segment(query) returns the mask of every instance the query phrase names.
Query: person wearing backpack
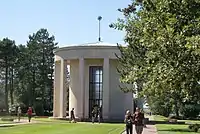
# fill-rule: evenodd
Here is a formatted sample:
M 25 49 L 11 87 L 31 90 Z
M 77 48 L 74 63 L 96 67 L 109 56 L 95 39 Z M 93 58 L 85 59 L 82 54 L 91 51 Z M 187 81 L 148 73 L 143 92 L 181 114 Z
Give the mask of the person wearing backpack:
M 126 127 L 126 134 L 132 134 L 133 128 L 133 116 L 132 116 L 130 111 L 128 110 L 126 113 L 124 123 L 125 121 Z
M 144 125 L 143 122 L 144 118 L 144 114 L 141 112 L 139 108 L 136 108 L 136 111 L 133 116 L 135 126 L 136 134 L 142 134 Z

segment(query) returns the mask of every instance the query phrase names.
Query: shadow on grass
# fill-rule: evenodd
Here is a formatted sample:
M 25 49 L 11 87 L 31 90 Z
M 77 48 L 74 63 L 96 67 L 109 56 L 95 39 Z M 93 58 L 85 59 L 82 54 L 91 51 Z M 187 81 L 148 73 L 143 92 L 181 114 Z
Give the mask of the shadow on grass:
M 9 128 L 10 126 L 10 128 L 15 126 L 17 125 L 0 125 L 0 128 Z
M 149 124 L 172 124 L 185 125 L 185 122 L 181 121 L 183 122 L 175 122 L 161 121 L 149 121 L 148 125 Z
M 163 129 L 158 131 L 162 131 L 175 132 L 193 132 L 188 129 Z

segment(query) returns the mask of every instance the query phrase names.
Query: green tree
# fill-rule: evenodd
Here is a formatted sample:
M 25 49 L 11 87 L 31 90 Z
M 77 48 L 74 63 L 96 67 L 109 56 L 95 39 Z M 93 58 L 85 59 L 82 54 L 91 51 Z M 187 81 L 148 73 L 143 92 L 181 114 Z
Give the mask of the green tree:
M 53 50 L 57 47 L 57 43 L 55 43 L 55 38 L 54 36 L 50 36 L 47 30 L 45 29 L 41 29 L 29 36 L 29 41 L 28 39 L 27 45 L 19 45 L 16 50 L 17 54 L 16 56 L 16 60 L 14 66 L 13 81 L 15 97 L 15 100 L 18 105 L 22 105 L 25 109 L 29 106 L 33 106 L 35 112 L 39 115 L 43 115 L 45 110 L 49 112 L 52 111 L 53 107 L 53 82 L 54 78 L 53 74 L 54 68 L 54 55 Z
M 34 80 L 37 84 L 38 82 L 37 88 L 40 89 L 36 91 L 36 96 L 39 102 L 39 103 L 36 104 L 42 104 L 42 109 L 48 110 L 52 110 L 53 103 L 52 105 L 53 97 L 53 74 L 54 68 L 53 70 L 54 64 L 54 55 L 53 50 L 57 47 L 57 43 L 55 43 L 55 38 L 54 36 L 50 36 L 47 30 L 48 29 L 40 29 L 40 30 L 33 34 L 34 35 L 29 36 L 29 39 L 27 47 L 28 47 L 31 57 L 31 62 L 35 67 L 37 69 L 33 69 L 34 71 L 37 70 L 38 72 L 34 74 Z
M 119 57 L 120 66 L 118 70 L 121 75 L 121 82 L 128 83 L 134 83 L 141 79 L 144 83 L 142 94 L 146 96 L 150 100 L 154 96 L 163 96 L 163 94 L 168 94 L 172 100 L 173 104 L 175 107 L 175 112 L 179 117 L 179 111 L 180 107 L 185 101 L 190 100 L 198 102 L 196 98 L 200 97 L 199 89 L 200 73 L 200 55 L 199 51 L 200 45 L 200 0 L 143 0 L 141 1 L 134 1 L 126 8 L 118 10 L 123 13 L 124 17 L 118 20 L 118 22 L 110 25 L 112 27 L 116 29 L 125 31 L 125 42 L 129 45 L 125 48 L 119 45 L 119 48 L 121 52 L 121 57 Z
M 18 66 L 17 64 L 18 69 L 17 78 L 18 78 L 17 82 L 19 83 L 17 93 L 19 97 L 19 101 L 28 106 L 30 105 L 34 107 L 37 114 L 43 115 L 44 114 L 44 110 L 52 111 L 53 105 L 53 83 L 54 59 L 54 55 L 53 50 L 57 47 L 57 43 L 55 43 L 55 38 L 54 36 L 50 36 L 47 30 L 45 29 L 41 29 L 29 36 L 29 41 L 27 42 L 27 46 L 22 46 L 24 45 L 19 46 L 19 49 L 21 53 L 18 58 Z
M 8 82 L 10 81 L 9 79 L 10 75 L 9 71 L 14 69 L 11 69 L 14 63 L 13 62 L 15 59 L 15 51 L 14 53 L 15 47 L 16 49 L 15 43 L 14 41 L 7 38 L 5 38 L 1 41 L 0 42 L 0 56 L 1 68 L 3 68 L 3 70 L 1 71 L 5 72 L 5 89 L 3 90 L 5 90 L 4 94 L 5 92 L 5 97 L 6 111 L 8 111 L 8 107 L 9 107 L 8 103 L 8 99 L 9 97 L 8 98 L 9 89 L 8 84 L 9 86 Z M 10 89 L 12 90 L 11 87 Z

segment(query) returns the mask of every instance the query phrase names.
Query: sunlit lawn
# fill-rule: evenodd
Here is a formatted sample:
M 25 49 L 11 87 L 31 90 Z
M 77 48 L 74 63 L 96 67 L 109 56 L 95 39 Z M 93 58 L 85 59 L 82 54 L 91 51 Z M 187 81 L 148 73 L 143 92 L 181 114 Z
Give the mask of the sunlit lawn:
M 156 125 L 158 132 L 158 134 L 198 134 L 194 132 L 190 132 L 188 128 L 188 125 L 183 125 L 169 124 L 158 124 Z
M 93 134 L 91 133 L 100 134 L 119 134 L 123 131 L 124 127 L 124 124 L 110 124 L 104 123 L 100 124 L 82 123 L 68 123 L 65 121 L 53 121 L 43 120 L 46 122 L 41 122 L 36 124 L 32 124 L 20 125 L 9 127 L 1 127 L 0 130 L 0 134 L 28 134 L 26 133 L 35 134 Z M 39 118 L 38 120 L 40 120 Z
M 0 124 L 8 124 L 13 122 L 7 121 L 0 121 Z
M 156 125 L 158 132 L 158 134 L 198 134 L 194 132 L 190 132 L 189 128 L 188 130 L 188 125 L 176 124 L 158 124 Z M 168 118 L 161 116 L 158 115 L 154 116 L 154 119 L 157 121 L 166 121 L 167 119 Z M 199 123 L 200 125 L 200 120 L 177 120 L 180 122 L 195 123 Z

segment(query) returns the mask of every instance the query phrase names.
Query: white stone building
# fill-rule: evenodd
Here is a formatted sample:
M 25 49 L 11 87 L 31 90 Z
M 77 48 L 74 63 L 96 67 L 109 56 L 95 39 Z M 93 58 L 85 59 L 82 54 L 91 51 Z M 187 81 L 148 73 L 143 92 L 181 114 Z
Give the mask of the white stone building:
M 119 86 L 120 84 L 119 79 L 119 75 L 116 69 L 118 65 L 118 62 L 115 54 L 120 55 L 120 52 L 116 44 L 111 44 L 100 42 L 98 43 L 94 43 L 81 45 L 77 45 L 60 48 L 55 51 L 55 62 L 54 99 L 53 118 L 64 118 L 66 115 L 66 88 L 66 66 L 69 65 L 70 67 L 70 72 L 69 95 L 69 110 L 75 107 L 75 114 L 76 118 L 82 119 L 86 119 L 90 118 L 91 113 L 92 109 L 95 104 L 102 108 L 102 116 L 104 120 L 123 120 L 126 109 L 133 110 L 133 93 L 125 93 L 120 90 Z

